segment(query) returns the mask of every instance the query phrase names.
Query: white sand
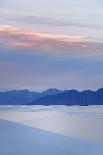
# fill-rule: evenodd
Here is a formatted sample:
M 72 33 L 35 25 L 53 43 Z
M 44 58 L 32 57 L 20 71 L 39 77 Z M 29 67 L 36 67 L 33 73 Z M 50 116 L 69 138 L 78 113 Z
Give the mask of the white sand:
M 93 144 L 82 141 L 81 140 L 68 137 L 52 133 L 44 131 L 39 129 L 33 128 L 15 123 L 3 120 L 0 120 L 0 155 L 103 155 L 103 145 Z
M 64 135 L 81 139 L 87 140 L 92 142 L 99 143 L 103 144 L 103 133 L 102 135 L 103 127 L 103 106 L 95 106 L 83 107 L 75 106 L 71 107 L 63 106 L 51 106 L 47 107 L 43 106 L 10 106 L 8 107 L 2 106 L 0 114 L 0 118 L 3 119 L 15 122 L 19 122 L 19 123 L 27 125 L 31 127 L 34 127 L 42 129 L 63 135 Z

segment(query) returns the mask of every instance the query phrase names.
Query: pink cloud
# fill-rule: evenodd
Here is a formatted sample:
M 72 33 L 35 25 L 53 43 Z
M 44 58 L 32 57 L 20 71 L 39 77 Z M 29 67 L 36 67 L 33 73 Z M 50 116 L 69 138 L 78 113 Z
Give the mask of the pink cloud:
M 72 53 L 88 54 L 92 54 L 103 53 L 103 45 L 99 43 L 92 42 L 92 38 L 87 37 L 83 36 L 70 36 L 53 34 L 41 32 L 37 32 L 32 30 L 30 31 L 28 31 L 24 29 L 6 25 L 1 25 L 0 28 L 0 44 L 3 45 L 4 45 L 17 48 L 28 48 L 33 50 L 38 49 L 52 52 L 55 51 L 64 52 L 68 54 Z

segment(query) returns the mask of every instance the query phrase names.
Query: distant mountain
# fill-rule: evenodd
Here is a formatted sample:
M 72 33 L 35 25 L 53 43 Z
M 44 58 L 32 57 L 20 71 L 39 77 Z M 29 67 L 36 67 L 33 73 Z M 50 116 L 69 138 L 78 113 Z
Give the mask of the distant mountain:
M 8 104 L 12 105 L 15 105 L 28 104 L 35 101 L 36 100 L 42 97 L 44 97 L 50 95 L 54 95 L 59 93 L 61 92 L 63 92 L 57 89 L 47 89 L 47 90 L 40 93 L 41 92 L 31 92 L 27 90 L 18 90 L 18 91 L 16 90 L 4 92 L 0 92 L 0 105 L 10 105 Z
M 76 90 L 70 90 L 63 92 L 60 93 L 55 95 L 51 95 L 43 97 L 40 98 L 29 104 L 47 105 L 83 105 L 81 106 L 88 105 L 103 105 L 103 88 L 102 88 L 100 89 L 99 89 L 96 91 L 87 90 L 80 92 Z
M 0 105 L 103 105 L 103 88 L 96 90 L 98 91 L 85 90 L 81 92 L 80 92 L 76 90 L 62 90 L 54 89 L 50 88 L 52 89 L 47 89 L 46 91 L 40 92 L 33 92 L 26 90 L 16 90 L 4 92 L 0 92 Z
M 55 89 L 51 88 L 50 89 L 46 89 L 48 90 L 42 92 L 42 96 L 55 95 L 63 92 L 65 91 L 60 90 L 53 88 Z
M 4 104 L 2 105 L 8 104 L 12 104 L 10 105 L 15 104 L 17 105 L 22 104 L 26 102 L 27 103 L 31 102 L 39 98 L 37 97 L 40 97 L 40 94 L 35 92 L 31 92 L 27 90 L 22 90 L 18 91 L 16 90 L 12 90 L 14 91 L 0 92 L 0 104 Z

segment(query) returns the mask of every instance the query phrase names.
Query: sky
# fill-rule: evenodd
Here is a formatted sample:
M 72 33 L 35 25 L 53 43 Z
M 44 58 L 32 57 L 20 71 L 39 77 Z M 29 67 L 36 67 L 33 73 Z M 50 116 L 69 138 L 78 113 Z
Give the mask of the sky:
M 50 88 L 67 89 L 79 89 L 77 90 L 91 89 L 95 90 L 99 88 L 103 87 L 103 21 L 103 0 L 77 0 L 79 1 L 71 0 L 28 0 L 23 0 L 19 1 L 15 0 L 0 0 L 0 91 L 11 90 L 18 89 L 16 90 L 24 89 L 35 90 L 39 91 Z

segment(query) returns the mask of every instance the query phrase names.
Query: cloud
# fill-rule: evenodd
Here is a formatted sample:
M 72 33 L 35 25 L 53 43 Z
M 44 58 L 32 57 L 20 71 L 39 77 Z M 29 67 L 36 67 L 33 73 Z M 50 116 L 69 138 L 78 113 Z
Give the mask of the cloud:
M 7 15 L 6 16 L 5 14 L 4 19 L 0 20 L 3 21 L 1 20 L 5 21 L 9 20 L 9 21 L 18 23 L 23 24 L 28 24 L 29 22 L 29 25 L 39 24 L 42 25 L 59 26 L 60 27 L 74 27 L 85 28 L 89 29 L 87 28 L 98 30 L 103 30 L 103 22 L 101 25 L 98 23 L 93 23 L 87 20 L 85 22 L 81 21 L 77 21 L 76 19 L 75 22 L 73 18 L 73 20 L 68 19 L 52 18 L 54 17 L 45 16 L 47 17 L 42 16 L 22 15 L 12 16 L 11 14 L 8 18 Z
M 3 45 L 18 48 L 27 48 L 33 50 L 47 51 L 51 52 L 55 51 L 60 52 L 64 52 L 70 54 L 70 53 L 90 54 L 103 53 L 103 45 L 102 43 L 94 42 L 94 39 L 92 38 L 87 37 L 83 36 L 69 36 L 57 34 L 53 34 L 41 32 L 37 32 L 32 30 L 28 30 L 8 25 L 1 25 L 0 28 L 0 44 Z

